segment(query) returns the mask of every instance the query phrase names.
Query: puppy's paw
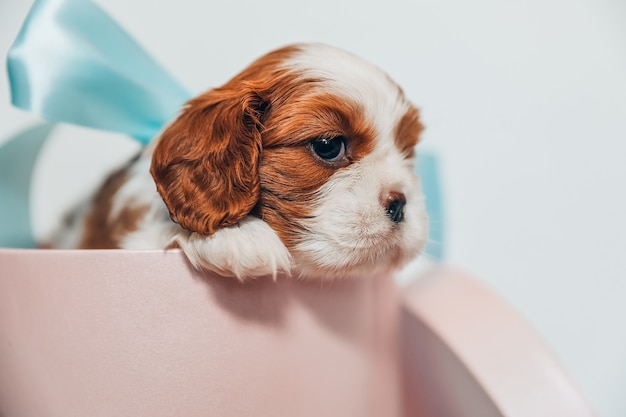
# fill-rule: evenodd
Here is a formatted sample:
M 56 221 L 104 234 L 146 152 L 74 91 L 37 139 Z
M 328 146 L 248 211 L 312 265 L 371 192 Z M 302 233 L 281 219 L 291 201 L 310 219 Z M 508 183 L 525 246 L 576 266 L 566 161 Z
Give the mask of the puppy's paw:
M 194 267 L 212 271 L 224 276 L 233 276 L 241 280 L 270 275 L 275 278 L 279 272 L 289 273 L 291 269 L 291 255 L 276 233 L 263 221 L 249 215 L 237 225 L 221 229 L 209 236 L 205 236 L 184 230 L 179 233 L 174 237 L 174 241 L 180 246 Z

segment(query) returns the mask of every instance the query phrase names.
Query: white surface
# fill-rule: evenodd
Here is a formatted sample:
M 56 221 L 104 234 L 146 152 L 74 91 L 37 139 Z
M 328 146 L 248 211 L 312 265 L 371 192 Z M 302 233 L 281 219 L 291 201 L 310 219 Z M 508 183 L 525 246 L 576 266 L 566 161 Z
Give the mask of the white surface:
M 626 224 L 625 165 L 626 140 L 626 4 L 618 0 L 528 1 L 508 2 L 472 1 L 370 2 L 323 0 L 306 3 L 282 1 L 201 2 L 190 0 L 150 3 L 134 0 L 110 0 L 99 2 L 187 87 L 198 91 L 220 84 L 259 55 L 275 47 L 296 41 L 321 41 L 347 48 L 373 61 L 388 71 L 423 110 L 424 146 L 437 151 L 443 161 L 447 215 L 447 261 L 480 277 L 516 306 L 546 338 L 602 417 L 616 417 L 626 415 L 626 327 L 622 321 L 626 314 Z M 102 169 L 118 163 L 136 147 L 118 136 L 112 146 L 106 140 L 109 136 L 73 127 L 60 131 L 41 164 L 34 191 L 38 230 L 45 234 L 62 208 L 96 181 Z M 4 57 L 31 2 L 22 0 L 0 1 L 0 51 Z M 4 65 L 0 79 L 0 135 L 4 136 L 32 124 L 36 118 L 10 107 Z

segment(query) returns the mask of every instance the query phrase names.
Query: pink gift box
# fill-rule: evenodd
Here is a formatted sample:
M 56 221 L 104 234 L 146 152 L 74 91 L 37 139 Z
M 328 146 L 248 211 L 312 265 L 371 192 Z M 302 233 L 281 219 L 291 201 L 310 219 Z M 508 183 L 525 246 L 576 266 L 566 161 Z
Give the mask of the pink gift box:
M 440 269 L 418 280 L 410 289 L 399 291 L 390 275 L 329 283 L 263 278 L 243 284 L 235 280 L 196 272 L 179 251 L 62 251 L 1 249 L 0 254 L 0 413 L 1 417 L 134 416 L 274 416 L 375 417 L 412 416 L 591 416 L 589 408 L 536 335 L 506 304 L 472 280 L 456 272 Z

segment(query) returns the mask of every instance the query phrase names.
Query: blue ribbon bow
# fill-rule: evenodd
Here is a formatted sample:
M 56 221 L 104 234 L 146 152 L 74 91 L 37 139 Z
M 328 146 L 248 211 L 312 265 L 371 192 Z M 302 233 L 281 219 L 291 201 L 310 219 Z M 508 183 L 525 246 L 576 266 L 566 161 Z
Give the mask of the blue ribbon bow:
M 152 58 L 114 21 L 93 3 L 87 0 L 36 0 L 9 53 L 7 63 L 13 104 L 52 122 L 61 122 L 127 134 L 144 145 L 152 139 L 166 123 L 172 120 L 192 94 L 185 89 Z M 38 153 L 54 125 L 49 123 L 28 130 L 13 137 L 0 148 L 0 247 L 35 247 L 30 218 L 30 188 L 32 172 Z M 434 259 L 441 259 L 443 246 L 440 202 L 436 160 L 432 155 L 422 154 L 418 165 L 427 197 L 427 209 L 430 218 L 431 238 L 426 252 Z

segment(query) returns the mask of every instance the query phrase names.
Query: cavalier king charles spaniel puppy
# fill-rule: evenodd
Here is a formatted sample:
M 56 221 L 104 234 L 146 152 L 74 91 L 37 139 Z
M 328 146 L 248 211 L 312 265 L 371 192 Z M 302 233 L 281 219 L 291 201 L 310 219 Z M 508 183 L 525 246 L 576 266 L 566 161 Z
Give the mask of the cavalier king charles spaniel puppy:
M 427 223 L 420 183 L 414 171 L 415 149 L 422 128 L 417 111 L 400 88 L 383 70 L 345 51 L 321 44 L 303 44 L 285 47 L 261 57 L 221 87 L 210 90 L 189 101 L 178 116 L 140 155 L 110 177 L 95 195 L 66 219 L 66 224 L 55 237 L 53 246 L 78 248 L 181 249 L 195 267 L 242 279 L 281 273 L 325 279 L 365 275 L 400 267 L 421 253 L 427 238 Z

